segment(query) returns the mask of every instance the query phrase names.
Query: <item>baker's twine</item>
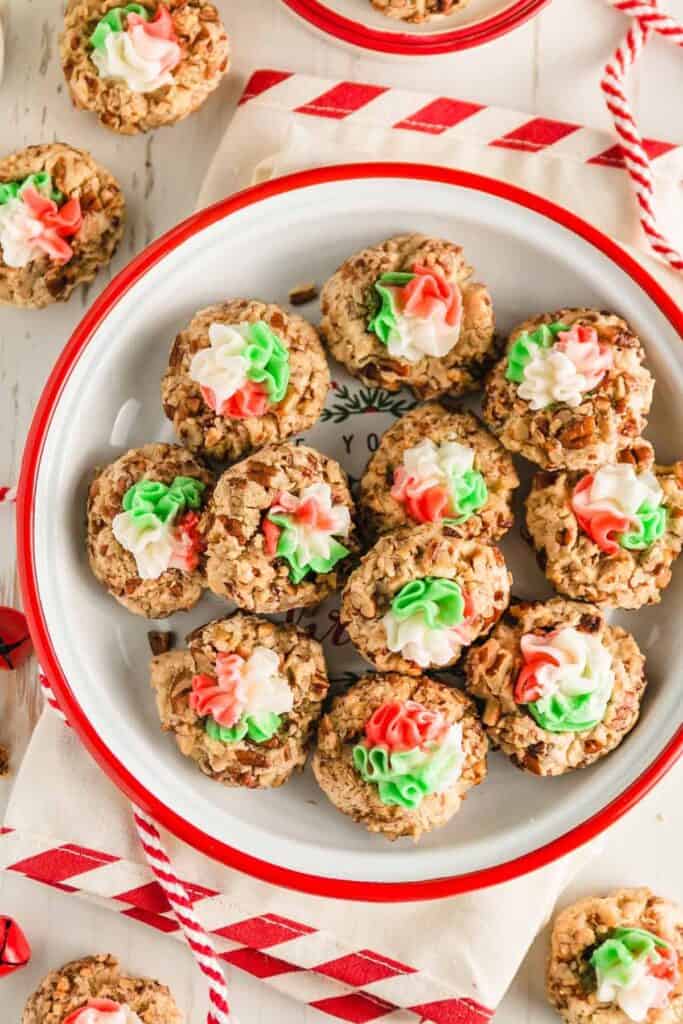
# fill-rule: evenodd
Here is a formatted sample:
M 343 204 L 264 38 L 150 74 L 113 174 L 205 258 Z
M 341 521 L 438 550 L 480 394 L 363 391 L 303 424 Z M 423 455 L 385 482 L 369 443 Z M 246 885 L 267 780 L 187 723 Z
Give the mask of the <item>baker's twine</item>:
M 639 208 L 640 222 L 653 250 L 678 271 L 683 271 L 683 256 L 659 229 L 654 208 L 654 186 L 651 165 L 623 87 L 628 70 L 633 66 L 653 33 L 657 33 L 679 46 L 683 47 L 683 25 L 657 8 L 658 0 L 607 0 L 617 9 L 632 18 L 630 29 L 604 70 L 601 87 L 620 142 L 625 165 L 632 181 Z
M 228 998 L 228 989 L 223 969 L 210 937 L 199 920 L 185 886 L 175 872 L 171 861 L 164 848 L 159 831 L 152 818 L 136 805 L 131 804 L 138 836 L 149 865 L 167 898 L 200 970 L 208 981 L 211 1008 L 207 1016 L 207 1024 L 239 1024 L 231 1013 Z M 44 672 L 39 667 L 38 676 L 47 702 L 65 724 L 70 725 L 57 701 Z
M 17 492 L 16 487 L 0 486 L 0 504 L 10 504 L 16 502 Z

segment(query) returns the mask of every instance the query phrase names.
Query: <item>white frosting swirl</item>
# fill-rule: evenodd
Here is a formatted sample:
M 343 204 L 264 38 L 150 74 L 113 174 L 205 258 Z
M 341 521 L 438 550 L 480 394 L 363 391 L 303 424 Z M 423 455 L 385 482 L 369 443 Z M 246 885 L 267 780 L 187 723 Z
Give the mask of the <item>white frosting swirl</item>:
M 442 358 L 452 350 L 459 340 L 461 326 L 459 322 L 453 326 L 448 324 L 443 311 L 430 319 L 408 316 L 396 310 L 396 328 L 391 332 L 387 345 L 388 353 L 394 358 L 411 363 L 416 363 L 426 356 Z
M 584 710 L 586 720 L 602 719 L 614 686 L 614 678 L 611 655 L 600 639 L 591 634 L 579 631 L 570 626 L 547 635 L 525 634 L 521 640 L 521 649 L 527 660 L 542 654 L 552 657 L 557 664 L 546 663 L 539 666 L 534 673 L 541 690 L 539 701 L 547 700 L 556 695 L 570 697 L 591 694 L 591 700 L 586 703 Z
M 435 486 L 448 486 L 452 477 L 461 475 L 473 468 L 475 455 L 472 448 L 454 441 L 443 442 L 438 445 L 430 439 L 425 439 L 417 445 L 406 450 L 403 455 L 402 463 L 407 477 L 410 481 L 411 494 L 418 494 Z
M 573 408 L 581 404 L 584 394 L 589 388 L 587 377 L 578 371 L 574 363 L 565 353 L 554 348 L 548 349 L 538 347 L 524 370 L 524 378 L 518 389 L 519 396 L 528 402 L 531 410 L 537 411 L 559 401 Z
M 5 265 L 14 268 L 22 268 L 42 255 L 42 251 L 35 243 L 35 239 L 44 233 L 44 225 L 30 214 L 29 208 L 20 197 L 15 197 L 0 206 L 0 247 Z
M 391 610 L 382 619 L 386 633 L 388 649 L 423 668 L 443 666 L 451 662 L 464 641 L 457 629 L 441 628 L 430 628 L 425 622 L 424 615 L 420 612 L 400 621 Z
M 129 512 L 123 511 L 115 517 L 112 524 L 112 532 L 118 543 L 126 550 L 132 553 L 135 558 L 138 574 L 141 579 L 157 579 L 168 569 L 174 553 L 174 534 L 171 520 L 165 523 L 159 522 L 157 526 L 141 529 L 139 522 Z
M 625 984 L 613 976 L 603 978 L 596 992 L 596 999 L 602 1003 L 616 1003 L 628 1018 L 637 1024 L 645 1022 L 651 1009 L 664 1009 L 668 1004 L 672 986 L 670 981 L 664 978 L 658 978 L 649 973 L 647 959 L 638 960 L 632 965 L 631 976 Z
M 291 507 L 275 505 L 271 511 L 282 511 L 286 514 L 290 514 L 290 529 L 294 531 L 296 548 L 301 564 L 309 564 L 313 558 L 328 559 L 331 555 L 332 546 L 334 538 L 346 538 L 351 528 L 351 518 L 348 508 L 341 504 L 333 504 L 331 488 L 327 483 L 318 483 L 305 488 L 298 499 L 291 499 L 286 503 Z M 325 528 L 297 521 L 295 514 L 296 508 L 308 500 L 313 500 L 328 524 Z
M 236 324 L 212 323 L 209 328 L 210 346 L 199 350 L 193 357 L 189 369 L 189 377 L 202 387 L 210 389 L 214 393 L 216 409 L 220 410 L 224 403 L 228 399 L 245 385 L 250 362 L 244 355 L 251 324 Z
M 125 1004 L 113 1009 L 101 1009 L 91 1006 L 84 1007 L 80 1013 L 74 1020 L 73 1024 L 143 1024 L 141 1018 Z
M 278 653 L 263 646 L 256 646 L 249 657 L 240 668 L 241 679 L 237 696 L 243 706 L 243 715 L 254 715 L 262 713 L 285 714 L 293 709 L 293 693 L 285 677 L 280 673 Z
M 637 473 L 631 464 L 618 464 L 600 468 L 594 475 L 590 490 L 574 496 L 574 502 L 585 513 L 609 512 L 635 519 L 640 508 L 645 502 L 656 507 L 663 502 L 663 491 L 654 473 L 649 470 Z
M 123 82 L 130 91 L 138 93 L 150 93 L 163 86 L 172 84 L 174 80 L 168 66 L 175 66 L 180 58 L 180 49 L 176 41 L 156 37 L 148 33 L 143 25 L 137 25 L 127 31 L 109 33 L 104 40 L 104 50 L 95 49 L 92 53 L 92 59 L 101 78 L 115 79 Z

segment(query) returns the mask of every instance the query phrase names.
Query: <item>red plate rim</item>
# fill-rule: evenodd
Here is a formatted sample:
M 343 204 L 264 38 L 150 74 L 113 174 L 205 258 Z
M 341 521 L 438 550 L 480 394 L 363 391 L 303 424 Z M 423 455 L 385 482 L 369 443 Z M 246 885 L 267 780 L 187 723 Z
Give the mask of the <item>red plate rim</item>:
M 407 163 L 368 163 L 341 165 L 299 172 L 249 188 L 194 214 L 151 244 L 117 275 L 89 309 L 61 353 L 43 391 L 32 422 L 23 458 L 17 503 L 18 572 L 25 610 L 39 660 L 72 727 L 103 770 L 134 803 L 183 841 L 216 860 L 265 881 L 315 895 L 367 901 L 392 902 L 442 898 L 500 883 L 544 866 L 589 841 L 638 803 L 683 754 L 683 726 L 679 729 L 661 753 L 627 789 L 604 808 L 568 832 L 536 850 L 501 864 L 463 874 L 422 881 L 396 882 L 368 882 L 317 876 L 275 865 L 238 850 L 210 836 L 185 820 L 145 789 L 107 747 L 81 709 L 58 662 L 43 613 L 36 577 L 33 540 L 35 487 L 43 449 L 55 405 L 79 357 L 108 313 L 148 270 L 187 239 L 216 222 L 272 196 L 327 183 L 373 178 L 408 178 L 455 186 L 489 194 L 532 210 L 580 236 L 612 260 L 644 290 L 683 338 L 683 312 L 651 276 L 611 239 L 562 207 L 508 183 L 464 171 Z
M 497 13 L 477 23 L 456 28 L 450 31 L 438 32 L 423 35 L 379 30 L 350 19 L 328 8 L 317 0 L 281 0 L 287 7 L 314 27 L 339 40 L 360 48 L 388 54 L 407 56 L 425 56 L 449 53 L 484 44 L 505 34 L 522 24 L 541 10 L 551 0 L 516 0 Z

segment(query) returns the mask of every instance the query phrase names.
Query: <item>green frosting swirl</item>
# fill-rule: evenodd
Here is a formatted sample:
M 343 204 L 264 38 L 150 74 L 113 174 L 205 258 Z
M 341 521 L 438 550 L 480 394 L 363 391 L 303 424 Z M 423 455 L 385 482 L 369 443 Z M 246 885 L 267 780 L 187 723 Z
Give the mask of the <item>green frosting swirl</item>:
M 256 383 L 265 383 L 270 402 L 276 404 L 283 400 L 287 391 L 290 377 L 289 351 L 267 323 L 259 321 L 250 325 L 249 339 L 244 353 L 250 364 L 246 375 Z
M 536 721 L 544 730 L 555 733 L 587 731 L 595 727 L 603 718 L 608 699 L 603 710 L 603 716 L 595 717 L 594 693 L 588 693 L 575 696 L 566 696 L 559 693 L 528 704 L 528 710 Z M 592 714 L 586 714 L 589 706 Z
M 132 2 L 123 7 L 117 7 L 110 10 L 98 23 L 90 38 L 90 42 L 93 48 L 104 51 L 107 38 L 112 32 L 124 32 L 124 20 L 127 14 L 134 13 L 138 15 L 146 21 L 150 20 L 149 11 L 140 3 Z
M 123 499 L 123 509 L 131 515 L 141 529 L 152 528 L 160 522 L 165 523 L 186 510 L 200 508 L 203 493 L 206 485 L 198 479 L 178 475 L 173 481 L 170 487 L 158 481 L 144 479 L 140 481 L 128 489 Z
M 463 522 L 479 509 L 485 505 L 488 499 L 488 491 L 484 477 L 478 470 L 470 469 L 461 474 L 453 475 L 450 480 L 450 488 L 453 504 L 458 516 L 456 522 Z
M 26 176 L 24 179 L 7 182 L 0 182 L 0 205 L 4 205 L 12 199 L 19 197 L 25 188 L 34 187 L 37 191 L 51 199 L 59 205 L 65 198 L 61 192 L 53 187 L 51 175 L 45 171 Z
M 398 805 L 410 810 L 417 809 L 425 796 L 438 791 L 449 776 L 455 772 L 461 757 L 461 752 L 457 746 L 446 742 L 428 751 L 418 749 L 391 753 L 383 747 L 377 746 L 370 748 L 361 743 L 353 748 L 353 762 L 357 771 L 366 782 L 376 785 L 380 799 L 385 805 Z
M 664 535 L 667 525 L 667 511 L 664 505 L 654 505 L 645 501 L 638 510 L 637 515 L 639 527 L 630 532 L 620 535 L 619 542 L 623 547 L 633 550 L 642 550 L 649 547 Z
M 281 724 L 281 716 L 272 712 L 264 712 L 259 714 L 243 716 L 235 727 L 220 726 L 210 715 L 205 721 L 205 731 L 210 738 L 225 743 L 238 743 L 246 737 L 256 743 L 263 743 L 269 740 L 279 731 Z
M 569 330 L 567 326 L 559 322 L 548 324 L 543 324 L 533 332 L 523 332 L 515 341 L 508 353 L 507 368 L 505 374 L 506 379 L 518 383 L 523 382 L 526 367 L 539 348 L 547 349 L 552 347 L 555 342 L 555 337 L 558 333 Z
M 392 600 L 391 609 L 395 617 L 400 621 L 407 619 L 416 614 L 421 614 L 427 626 L 432 629 L 448 628 L 460 624 L 464 617 L 464 600 L 460 586 L 454 581 L 447 579 L 428 577 L 411 581 L 402 587 Z
M 296 584 L 300 583 L 311 570 L 317 574 L 328 574 L 338 562 L 349 554 L 349 549 L 333 538 L 330 539 L 330 552 L 328 557 L 315 556 L 308 561 L 303 557 L 298 545 L 296 528 L 292 524 L 286 513 L 269 513 L 268 519 L 280 527 L 281 531 L 276 551 L 276 555 L 286 560 L 290 567 L 290 579 Z
M 670 949 L 669 944 L 649 931 L 637 928 L 618 928 L 613 930 L 608 938 L 592 954 L 590 961 L 600 980 L 608 975 L 614 983 L 627 986 L 631 979 L 635 962 L 654 957 L 656 963 L 659 959 L 658 949 Z
M 403 287 L 411 281 L 416 275 L 409 272 L 389 272 L 380 276 L 373 286 L 379 299 L 379 307 L 376 313 L 368 322 L 368 331 L 374 333 L 383 344 L 388 345 L 390 339 L 397 329 L 397 316 L 394 297 L 390 287 Z
M 382 344 L 388 345 L 390 339 L 397 329 L 397 319 L 393 295 L 391 291 L 377 281 L 374 286 L 380 300 L 379 308 L 368 324 L 368 331 L 375 334 Z

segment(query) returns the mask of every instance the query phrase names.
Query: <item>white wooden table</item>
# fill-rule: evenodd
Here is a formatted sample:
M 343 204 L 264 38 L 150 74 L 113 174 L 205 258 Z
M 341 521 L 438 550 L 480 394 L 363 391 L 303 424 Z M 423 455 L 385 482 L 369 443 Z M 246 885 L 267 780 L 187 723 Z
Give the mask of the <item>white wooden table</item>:
M 53 0 L 0 0 L 9 18 L 5 78 L 0 87 L 0 155 L 29 144 L 60 139 L 91 150 L 121 180 L 128 199 L 130 218 L 126 237 L 112 270 L 118 270 L 146 243 L 190 212 L 212 153 L 229 120 L 248 72 L 257 67 L 289 68 L 312 73 L 422 89 L 608 129 L 609 123 L 597 88 L 601 68 L 624 29 L 624 19 L 600 0 L 554 0 L 539 18 L 484 48 L 429 61 L 396 63 L 359 56 L 314 37 L 275 0 L 217 0 L 233 40 L 234 60 L 231 75 L 200 113 L 179 126 L 142 138 L 120 138 L 106 132 L 90 117 L 70 109 L 58 62 L 59 5 Z M 131 968 L 170 981 L 190 1024 L 204 1024 L 205 995 L 190 957 L 178 943 L 149 932 L 146 928 L 15 877 L 0 877 L 0 912 L 18 917 L 35 947 L 31 967 L 0 982 L 0 1017 L 5 1024 L 18 1021 L 26 995 L 49 968 L 88 952 L 105 949 L 121 956 Z M 24 441 L 38 395 L 59 351 L 85 309 L 109 278 L 103 274 L 88 292 L 74 297 L 68 306 L 32 313 L 0 309 L 0 484 L 16 480 Z M 682 763 L 644 802 L 608 834 L 605 851 L 577 882 L 573 891 L 586 892 L 619 884 L 646 884 L 683 900 L 680 866 L 683 843 Z M 634 102 L 644 135 L 681 140 L 680 102 L 683 95 L 683 55 L 655 40 L 631 79 Z M 0 741 L 11 748 L 13 765 L 17 765 L 40 709 L 33 664 L 15 676 L 0 676 Z M 230 979 L 242 1024 L 312 1024 L 323 1019 L 317 1012 L 303 1009 L 235 972 Z M 556 1018 L 543 1006 L 541 975 L 547 937 L 542 935 L 529 955 L 496 1020 L 503 1024 L 551 1024 Z M 0 604 L 19 604 L 15 570 L 12 510 L 0 508 Z M 11 778 L 0 784 L 0 808 L 11 784 Z M 683 0 L 671 0 L 671 9 L 683 17 Z

